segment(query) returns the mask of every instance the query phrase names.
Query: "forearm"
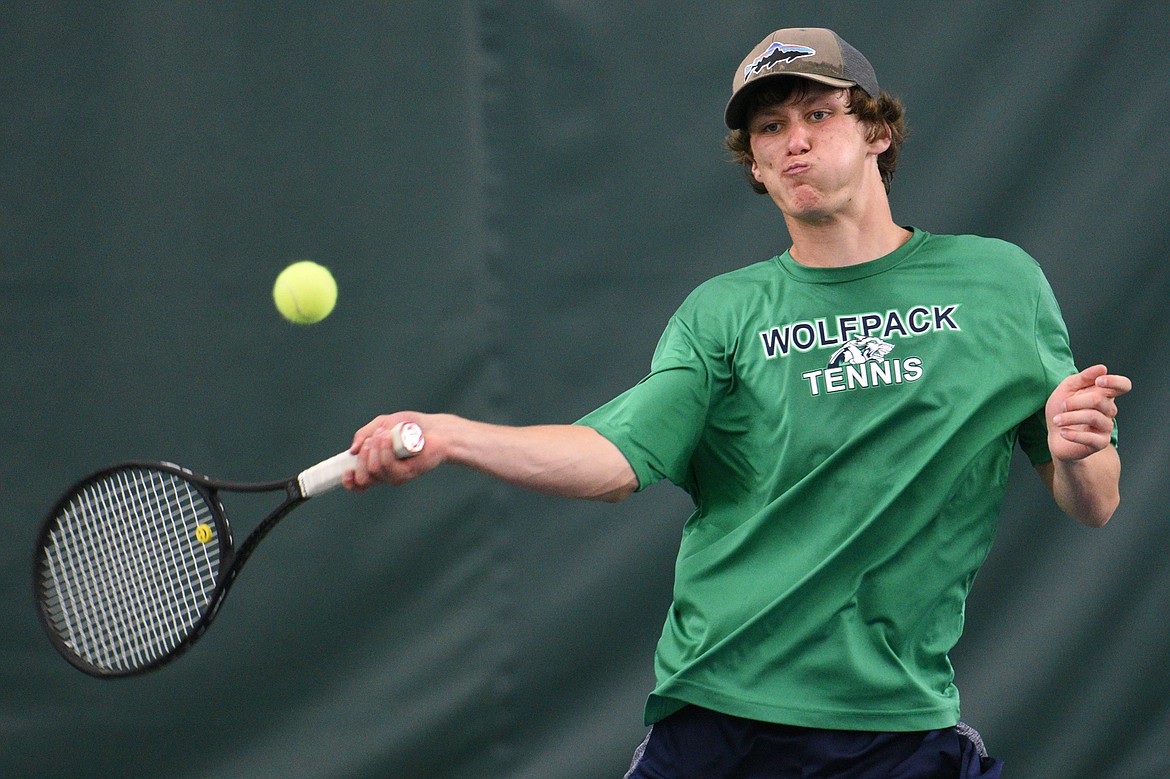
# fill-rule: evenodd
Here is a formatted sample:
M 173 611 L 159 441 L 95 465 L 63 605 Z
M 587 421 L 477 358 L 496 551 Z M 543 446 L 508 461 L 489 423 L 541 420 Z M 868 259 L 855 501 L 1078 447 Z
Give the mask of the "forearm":
M 637 488 L 637 479 L 628 462 L 615 445 L 588 426 L 556 425 L 517 427 L 486 424 L 451 415 L 402 412 L 378 417 L 356 432 L 350 451 L 357 456 L 354 469 L 342 479 L 346 487 L 361 491 L 380 481 L 401 485 L 444 463 L 462 464 L 519 487 L 560 496 L 612 501 L 622 500 Z M 426 443 L 419 455 L 403 459 L 396 456 L 392 432 L 397 424 L 408 421 L 420 424 Z
M 1040 468 L 1041 475 L 1049 487 L 1057 504 L 1065 513 L 1089 527 L 1101 527 L 1109 521 L 1120 502 L 1119 486 L 1120 462 L 1117 451 L 1111 445 L 1083 459 L 1067 461 L 1056 459 Z
M 567 497 L 615 501 L 623 499 L 633 492 L 637 485 L 636 477 L 626 459 L 613 444 L 591 428 L 577 425 L 549 425 L 518 427 L 494 425 L 447 415 L 432 417 L 428 441 L 437 436 L 445 460 L 475 469 L 511 484 L 535 491 Z

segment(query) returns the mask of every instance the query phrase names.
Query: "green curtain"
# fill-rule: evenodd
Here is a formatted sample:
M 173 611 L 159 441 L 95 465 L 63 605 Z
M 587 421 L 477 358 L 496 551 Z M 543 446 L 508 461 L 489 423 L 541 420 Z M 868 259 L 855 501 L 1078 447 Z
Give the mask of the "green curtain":
M 34 534 L 57 494 L 85 473 L 120 459 L 168 459 L 226 479 L 280 479 L 347 446 L 354 430 L 378 413 L 409 407 L 507 423 L 572 421 L 640 379 L 669 314 L 700 281 L 787 249 L 785 228 L 772 202 L 751 192 L 722 150 L 722 111 L 735 65 L 760 38 L 778 26 L 829 25 L 870 57 L 884 86 L 907 104 L 911 131 L 892 190 L 895 218 L 933 232 L 991 234 L 1020 244 L 1040 261 L 1059 297 L 1080 363 L 1104 361 L 1136 382 L 1122 406 L 1123 504 L 1111 526 L 1091 532 L 1060 516 L 1031 470 L 1017 461 L 996 544 L 968 605 L 966 635 L 953 655 L 965 714 L 1015 776 L 1084 779 L 1159 777 L 1170 774 L 1166 612 L 1170 605 L 1165 385 L 1170 233 L 1170 152 L 1161 120 L 1170 98 L 1170 17 L 1163 2 L 817 3 L 462 2 L 458 3 L 8 3 L 0 11 L 0 493 L 8 542 L 0 550 L 0 775 L 38 777 L 620 777 L 644 732 L 640 719 L 688 500 L 665 484 L 611 507 L 523 493 L 471 472 L 448 468 L 403 488 L 327 496 L 298 510 L 259 547 L 210 632 L 182 659 L 147 677 L 105 682 L 81 675 L 55 654 L 37 623 L 28 583 Z M 277 271 L 298 258 L 329 265 L 341 286 L 337 310 L 319 326 L 295 327 L 276 316 L 269 292 Z M 242 537 L 266 507 L 248 498 L 227 508 Z

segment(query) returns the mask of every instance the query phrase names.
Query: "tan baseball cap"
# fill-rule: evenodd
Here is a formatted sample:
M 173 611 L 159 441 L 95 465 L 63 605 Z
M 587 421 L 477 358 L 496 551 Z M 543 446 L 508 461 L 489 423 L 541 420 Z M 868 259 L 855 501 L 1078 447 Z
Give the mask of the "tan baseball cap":
M 880 89 L 872 66 L 862 54 L 831 30 L 823 28 L 788 28 L 775 31 L 758 44 L 741 63 L 733 78 L 732 94 L 725 111 L 725 122 L 730 129 L 743 129 L 747 119 L 743 115 L 746 99 L 760 82 L 779 76 L 794 76 L 808 79 L 831 86 L 846 88 L 857 85 L 874 98 L 880 96 Z

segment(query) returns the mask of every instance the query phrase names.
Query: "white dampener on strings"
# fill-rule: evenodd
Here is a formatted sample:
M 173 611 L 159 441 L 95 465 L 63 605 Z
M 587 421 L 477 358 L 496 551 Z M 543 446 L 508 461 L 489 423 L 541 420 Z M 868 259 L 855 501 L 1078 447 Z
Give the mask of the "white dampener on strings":
M 345 472 L 354 468 L 358 457 L 347 450 L 306 469 L 297 478 L 302 496 L 306 498 L 317 497 L 340 486 Z M 425 441 L 420 425 L 410 422 L 396 424 L 391 430 L 392 445 L 395 454 L 400 460 L 413 457 L 421 453 L 425 445 Z

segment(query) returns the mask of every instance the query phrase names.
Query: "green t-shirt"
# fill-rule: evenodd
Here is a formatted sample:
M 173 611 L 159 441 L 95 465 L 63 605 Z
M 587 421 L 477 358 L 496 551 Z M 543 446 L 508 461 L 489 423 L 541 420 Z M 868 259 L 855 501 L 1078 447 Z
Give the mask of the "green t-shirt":
M 1016 440 L 1035 464 L 1049 459 L 1042 406 L 1057 383 L 1076 371 L 1058 305 L 1036 261 L 1010 243 L 970 236 L 934 236 L 916 229 L 908 242 L 890 255 L 854 267 L 822 269 L 800 266 L 787 254 L 712 279 L 695 290 L 670 320 L 654 355 L 649 376 L 581 421 L 611 440 L 628 459 L 642 488 L 666 478 L 688 491 L 697 507 L 683 529 L 671 606 L 655 656 L 657 684 L 646 705 L 646 723 L 656 722 L 689 702 L 740 717 L 807 727 L 897 731 L 948 727 L 958 720 L 958 695 L 948 654 L 962 632 L 965 598 L 993 540 Z

